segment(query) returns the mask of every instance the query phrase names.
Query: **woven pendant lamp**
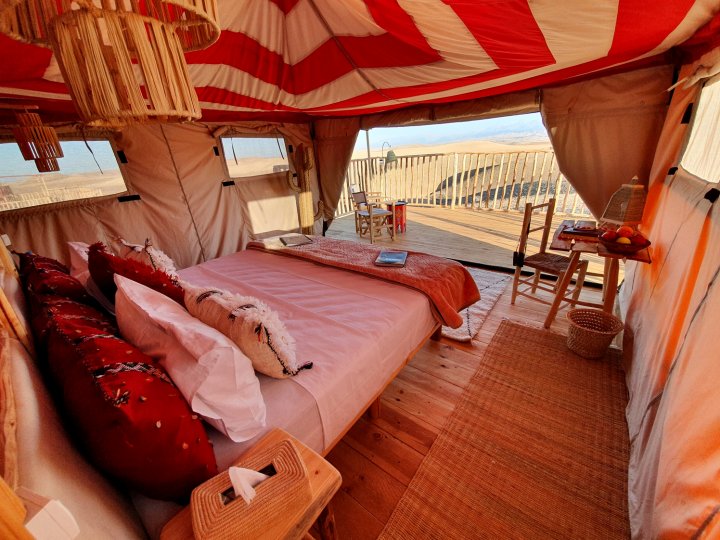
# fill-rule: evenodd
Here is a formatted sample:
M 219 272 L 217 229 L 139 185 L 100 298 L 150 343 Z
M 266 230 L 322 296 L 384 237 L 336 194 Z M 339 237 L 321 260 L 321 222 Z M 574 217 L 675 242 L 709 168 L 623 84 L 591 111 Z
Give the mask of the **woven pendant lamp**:
M 15 115 L 18 125 L 13 128 L 13 133 L 25 161 L 34 160 L 39 172 L 59 171 L 58 158 L 63 156 L 63 152 L 55 130 L 51 127 L 44 125 L 38 114 L 27 112 L 16 112 Z
M 59 165 L 57 159 L 51 158 L 46 159 L 40 159 L 34 160 L 38 171 L 42 173 L 47 172 L 55 172 L 60 170 Z
M 619 225 L 627 224 L 634 225 L 641 223 L 647 195 L 644 185 L 635 176 L 629 184 L 622 184 L 620 188 L 615 191 L 607 205 L 600 220 L 601 222 Z
M 0 12 L 0 31 L 16 39 L 52 48 L 79 115 L 88 125 L 115 128 L 130 124 L 151 121 L 180 121 L 198 119 L 201 115 L 197 94 L 190 80 L 183 52 L 206 48 L 220 37 L 215 0 L 6 0 L 10 5 Z

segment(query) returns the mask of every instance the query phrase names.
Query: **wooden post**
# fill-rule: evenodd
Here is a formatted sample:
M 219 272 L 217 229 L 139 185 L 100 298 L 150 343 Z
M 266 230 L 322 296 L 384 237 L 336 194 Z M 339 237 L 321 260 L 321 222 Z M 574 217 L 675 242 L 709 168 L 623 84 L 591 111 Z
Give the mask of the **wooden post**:
M 533 205 L 537 205 L 539 196 L 542 188 L 542 181 L 545 169 L 546 162 L 547 156 L 547 152 L 544 152 L 540 171 L 538 178 L 538 185 L 535 194 L 534 198 Z
M 367 166 L 365 178 L 366 182 L 366 186 L 365 191 L 370 191 L 370 174 L 371 156 L 370 149 L 369 130 L 365 130 L 366 132 L 366 138 L 367 160 Z
M 470 155 L 470 162 L 466 165 L 467 154 L 463 154 L 461 177 L 461 181 L 460 186 L 461 187 L 459 204 L 462 206 L 462 202 L 463 194 L 465 197 L 465 207 L 467 207 L 467 195 L 469 180 L 469 170 L 471 167 L 472 159 L 472 155 Z
M 486 208 L 489 201 L 489 186 L 487 189 L 487 197 L 484 196 L 486 179 L 488 175 L 488 166 L 487 164 L 489 156 L 492 156 L 492 162 L 490 166 L 490 184 L 492 180 L 492 172 L 494 168 L 495 154 L 485 154 L 484 166 L 483 171 L 482 181 L 480 191 L 480 200 L 478 205 L 478 209 L 481 209 L 483 205 L 483 198 L 484 200 L 484 205 Z
M 417 203 L 417 196 L 415 186 L 416 182 L 415 181 L 415 164 L 417 157 L 410 156 L 409 161 L 410 183 L 410 201 Z
M 478 181 L 478 178 L 480 170 L 480 154 L 477 154 L 476 166 L 475 173 L 473 180 L 472 193 L 472 198 L 471 209 L 475 209 L 476 205 L 476 197 Z M 487 159 L 487 154 L 485 154 L 485 162 Z M 478 205 L 479 208 L 479 202 Z
M 515 210 L 519 210 L 522 197 L 523 197 L 523 192 L 524 180 L 527 167 L 528 159 L 528 153 L 525 151 L 525 155 L 522 168 L 521 170 L 518 196 L 516 201 Z
M 500 166 L 493 199 L 492 206 L 492 210 L 496 209 L 496 205 L 500 188 L 500 184 L 503 173 L 504 163 L 506 154 L 502 153 L 501 156 Z M 502 200 L 501 203 L 502 205 Z
M 453 179 L 452 189 L 451 208 L 455 208 L 456 201 L 455 203 L 457 189 L 458 175 L 458 169 L 459 157 L 457 153 L 454 153 Z
M 438 163 L 440 160 L 440 156 L 435 155 L 433 160 L 434 162 L 433 172 L 431 176 L 430 187 L 432 191 L 430 195 L 430 204 L 435 207 L 435 194 L 437 190 L 437 185 L 438 177 L 437 173 L 438 169 Z

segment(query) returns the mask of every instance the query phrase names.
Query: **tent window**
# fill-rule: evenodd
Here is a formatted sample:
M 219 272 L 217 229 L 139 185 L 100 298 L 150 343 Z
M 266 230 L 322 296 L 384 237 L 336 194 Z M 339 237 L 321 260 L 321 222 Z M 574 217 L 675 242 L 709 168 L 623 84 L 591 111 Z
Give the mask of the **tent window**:
M 685 170 L 698 177 L 713 183 L 720 182 L 720 137 L 717 133 L 717 126 L 720 121 L 720 76 L 715 76 L 706 83 L 702 90 L 691 126 L 684 153 L 680 164 Z
M 235 136 L 231 137 L 221 137 L 222 146 L 228 173 L 231 178 L 241 178 L 287 171 L 289 167 L 284 138 L 275 136 L 267 137 L 244 137 Z
M 83 141 L 61 141 L 64 157 L 58 159 L 60 170 L 56 172 L 44 173 L 38 172 L 33 161 L 25 161 L 16 143 L 0 143 L 0 211 L 4 211 L 47 204 L 112 195 L 125 192 L 127 188 L 110 142 L 106 139 Z

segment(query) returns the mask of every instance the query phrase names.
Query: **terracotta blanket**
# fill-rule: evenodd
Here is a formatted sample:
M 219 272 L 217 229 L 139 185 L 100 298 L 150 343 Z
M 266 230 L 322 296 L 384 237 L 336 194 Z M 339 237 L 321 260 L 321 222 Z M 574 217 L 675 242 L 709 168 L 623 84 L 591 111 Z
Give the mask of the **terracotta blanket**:
M 444 325 L 456 328 L 463 324 L 463 319 L 458 312 L 478 301 L 480 294 L 472 277 L 462 265 L 454 261 L 418 252 L 409 252 L 405 267 L 384 267 L 373 265 L 377 255 L 384 248 L 318 236 L 312 236 L 313 243 L 292 247 L 286 247 L 276 238 L 250 243 L 247 248 L 263 250 L 279 254 L 301 258 L 322 264 L 361 273 L 407 286 L 422 292 L 430 299 L 436 319 Z

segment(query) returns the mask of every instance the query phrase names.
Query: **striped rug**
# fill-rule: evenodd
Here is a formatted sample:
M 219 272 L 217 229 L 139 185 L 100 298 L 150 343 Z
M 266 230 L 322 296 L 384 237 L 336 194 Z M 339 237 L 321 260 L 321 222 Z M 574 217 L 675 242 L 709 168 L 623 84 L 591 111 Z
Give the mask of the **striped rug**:
M 405 539 L 412 538 L 628 538 L 627 489 L 628 442 L 624 411 L 628 399 L 618 351 L 613 349 L 600 361 L 585 360 L 566 349 L 565 337 L 542 330 L 503 321 L 488 347 L 479 368 L 414 477 L 382 533 L 381 538 Z

